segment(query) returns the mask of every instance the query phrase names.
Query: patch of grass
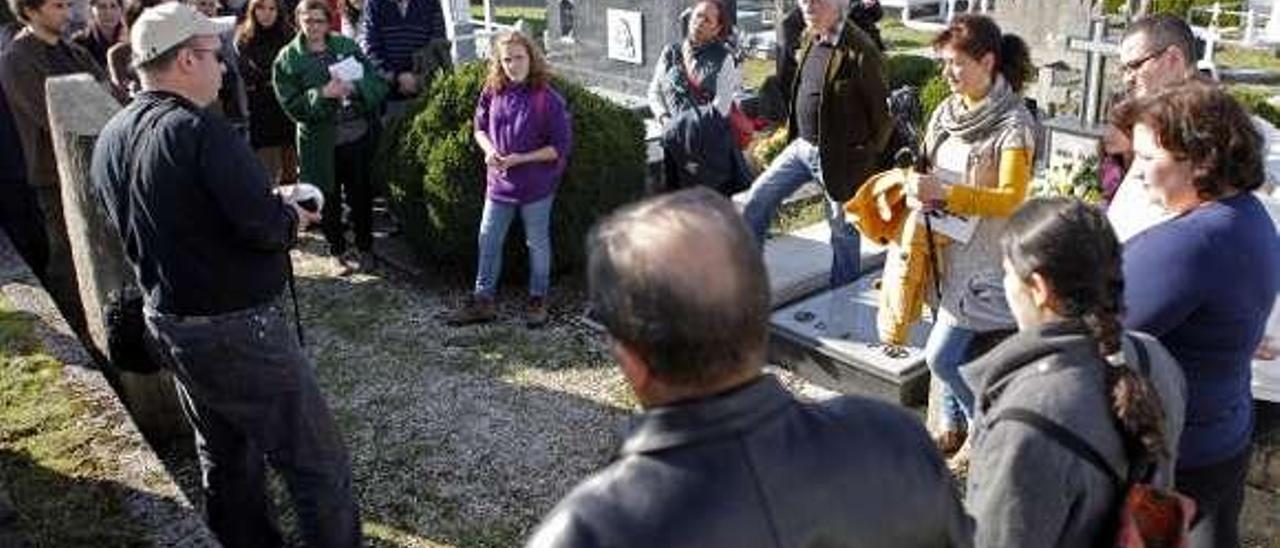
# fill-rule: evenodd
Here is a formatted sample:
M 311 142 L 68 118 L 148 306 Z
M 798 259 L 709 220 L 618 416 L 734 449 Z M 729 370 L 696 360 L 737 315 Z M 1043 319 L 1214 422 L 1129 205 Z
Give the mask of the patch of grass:
M 124 488 L 111 480 L 117 471 L 116 464 L 93 450 L 101 432 L 86 426 L 95 412 L 61 382 L 62 364 L 42 351 L 34 330 L 34 317 L 17 311 L 0 295 L 0 483 L 7 491 L 16 512 L 18 532 L 37 546 L 133 546 L 145 544 L 146 534 L 127 513 L 122 501 Z
M 309 316 L 304 323 L 314 322 L 353 342 L 369 342 L 375 337 L 376 331 L 371 328 L 398 316 L 403 310 L 403 305 L 395 295 L 385 290 L 385 287 L 371 284 L 363 284 L 355 289 L 350 296 L 328 295 L 318 296 L 318 302 L 313 309 L 309 305 Z
M 1215 60 L 1220 69 L 1252 69 L 1274 71 L 1280 71 L 1280 59 L 1274 50 L 1250 48 L 1228 45 L 1224 45 L 1215 53 Z
M 1243 85 L 1230 85 L 1228 90 L 1249 112 L 1266 120 L 1273 125 L 1280 125 L 1280 110 L 1268 102 L 1269 98 L 1280 93 L 1280 89 L 1273 86 Z
M 540 39 L 547 25 L 546 18 L 546 7 L 495 6 L 495 22 L 506 25 L 512 25 L 523 19 L 529 26 L 531 38 Z M 483 5 L 473 3 L 470 7 L 470 15 L 475 20 L 483 21 L 485 16 Z
M 766 78 L 775 74 L 776 68 L 775 60 L 760 59 L 752 57 L 748 57 L 743 62 L 742 70 L 743 72 L 743 87 L 746 89 L 759 89 Z
M 457 541 L 458 548 L 503 548 L 521 545 L 525 533 L 522 528 L 510 523 L 498 522 L 478 525 L 460 532 Z
M 633 390 L 626 380 L 620 378 L 609 386 L 608 391 L 609 401 L 619 408 L 635 411 L 640 410 L 640 404 Z
M 372 522 L 366 519 L 362 524 L 365 541 L 371 548 L 442 548 L 447 546 L 392 526 L 377 522 Z
M 926 47 L 936 34 L 931 32 L 913 29 L 904 26 L 900 20 L 895 18 L 885 18 L 880 24 L 881 35 L 888 51 L 916 49 Z

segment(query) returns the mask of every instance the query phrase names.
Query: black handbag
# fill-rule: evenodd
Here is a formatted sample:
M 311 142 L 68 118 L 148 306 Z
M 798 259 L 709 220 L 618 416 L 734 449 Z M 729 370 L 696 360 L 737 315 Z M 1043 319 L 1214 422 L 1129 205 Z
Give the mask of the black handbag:
M 140 374 L 150 374 L 161 370 L 160 365 L 148 350 L 148 336 L 143 313 L 144 298 L 138 290 L 130 286 L 120 291 L 109 294 L 103 312 L 107 337 L 108 355 L 111 365 L 120 370 Z

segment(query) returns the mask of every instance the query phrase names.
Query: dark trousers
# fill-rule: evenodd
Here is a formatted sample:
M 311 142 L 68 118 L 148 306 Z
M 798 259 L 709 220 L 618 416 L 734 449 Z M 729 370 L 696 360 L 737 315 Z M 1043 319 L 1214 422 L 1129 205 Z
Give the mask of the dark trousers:
M 285 479 L 306 544 L 315 547 L 352 547 L 360 545 L 359 515 L 352 492 L 349 458 L 331 414 L 320 393 L 311 367 L 302 352 L 280 299 L 268 304 L 218 316 L 197 317 L 147 313 L 147 324 L 175 374 L 179 397 L 195 433 L 206 503 L 206 520 L 224 547 L 263 547 L 283 545 L 266 491 L 265 463 L 269 462 Z
M 48 258 L 48 246 L 42 217 L 34 190 L 23 180 L 15 181 L 0 181 L 0 228 L 6 233 L 19 254 L 38 278 L 43 279 Z
M 1240 545 L 1239 521 L 1243 506 L 1245 484 L 1251 453 L 1247 448 L 1241 454 L 1218 463 L 1202 467 L 1176 470 L 1176 489 L 1197 502 L 1197 514 L 1190 533 L 1190 547 L 1196 548 L 1236 547 Z
M 369 160 L 373 152 L 372 140 L 369 132 L 355 141 L 337 146 L 334 151 L 335 171 L 335 180 L 332 188 L 326 191 L 322 227 L 331 252 L 336 255 L 346 251 L 345 226 L 342 216 L 342 204 L 346 204 L 350 211 L 350 219 L 353 226 L 356 248 L 362 251 L 369 251 L 372 247 L 372 197 L 369 177 L 370 165 Z

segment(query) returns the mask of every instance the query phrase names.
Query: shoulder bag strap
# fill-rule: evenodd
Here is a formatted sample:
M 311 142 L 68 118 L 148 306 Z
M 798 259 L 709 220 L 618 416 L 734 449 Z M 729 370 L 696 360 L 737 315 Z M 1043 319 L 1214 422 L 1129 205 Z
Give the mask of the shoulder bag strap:
M 1011 420 L 1027 424 L 1047 435 L 1061 445 L 1087 461 L 1105 473 L 1121 489 L 1126 483 L 1116 471 L 1109 465 L 1104 457 L 1089 443 L 1073 432 L 1037 412 L 1026 408 L 1012 407 L 1000 412 L 990 424 L 993 425 L 1003 420 Z

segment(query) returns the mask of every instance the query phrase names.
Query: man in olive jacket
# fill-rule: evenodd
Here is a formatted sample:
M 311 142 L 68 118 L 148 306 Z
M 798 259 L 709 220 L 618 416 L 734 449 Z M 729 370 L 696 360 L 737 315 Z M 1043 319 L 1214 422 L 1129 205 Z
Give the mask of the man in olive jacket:
M 588 237 L 588 279 L 592 310 L 611 335 L 612 351 L 643 410 L 613 463 L 576 487 L 548 516 L 528 543 L 529 547 L 732 547 L 817 546 L 840 547 L 926 547 L 971 546 L 972 527 L 941 458 L 920 422 L 892 404 L 848 395 L 817 402 L 799 402 L 774 376 L 761 373 L 767 351 L 769 296 L 763 261 L 732 203 L 706 187 L 694 187 L 629 206 L 601 222 Z
M 871 38 L 855 24 L 848 21 L 849 0 L 800 0 L 798 4 L 806 24 L 806 34 L 799 65 L 792 87 L 788 124 L 788 145 L 752 185 L 742 214 L 761 246 L 770 221 L 783 200 L 808 181 L 817 180 L 824 186 L 826 194 L 826 216 L 831 230 L 832 264 L 829 280 L 832 288 L 853 282 L 860 270 L 860 236 L 845 219 L 841 206 L 874 170 L 892 130 L 892 121 L 887 109 L 887 85 L 883 70 L 883 56 Z

